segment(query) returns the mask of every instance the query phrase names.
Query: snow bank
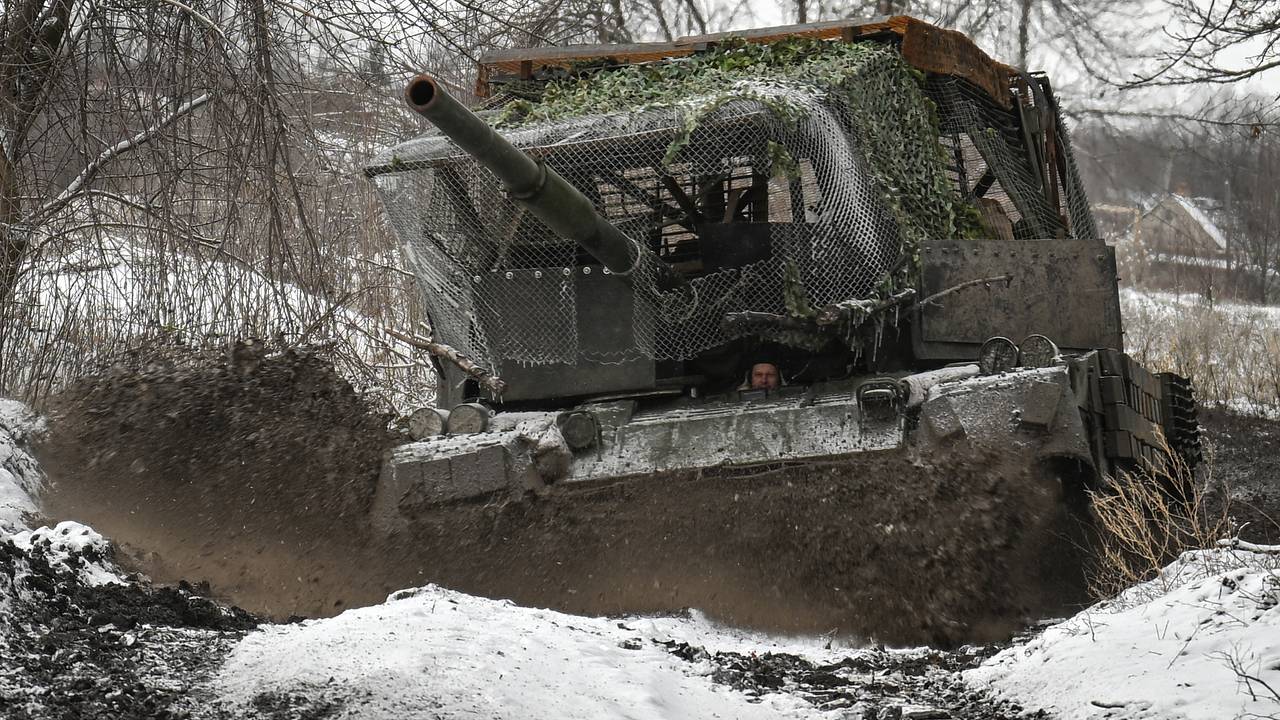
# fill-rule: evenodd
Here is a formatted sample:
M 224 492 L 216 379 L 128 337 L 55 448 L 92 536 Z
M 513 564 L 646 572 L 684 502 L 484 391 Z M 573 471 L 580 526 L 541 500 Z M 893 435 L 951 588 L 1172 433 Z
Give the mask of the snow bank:
M 1041 709 L 1062 720 L 1081 718 L 1223 720 L 1244 716 L 1268 717 L 1280 712 L 1280 699 L 1263 684 L 1280 689 L 1280 556 L 1239 551 L 1223 550 L 1189 552 L 1165 569 L 1161 576 L 1050 628 L 1027 643 L 1007 649 L 964 675 L 966 682 L 1022 704 L 1028 710 Z M 1241 673 L 1258 679 L 1246 682 Z
M 1195 293 L 1179 293 L 1121 287 L 1119 293 L 1120 299 L 1126 315 L 1136 310 L 1146 310 L 1175 316 L 1189 308 L 1205 307 L 1211 305 L 1204 297 Z M 1210 307 L 1224 314 L 1237 318 L 1257 317 L 1270 321 L 1276 326 L 1280 326 L 1280 305 L 1261 305 L 1252 303 L 1217 300 Z
M 18 326 L 29 330 L 14 337 L 11 355 L 43 359 L 18 370 L 11 383 L 52 382 L 55 388 L 137 347 L 219 348 L 232 338 L 277 338 L 309 345 L 336 345 L 331 357 L 354 386 L 377 393 L 395 408 L 419 408 L 433 397 L 434 373 L 428 364 L 410 362 L 404 347 L 383 336 L 382 326 L 411 324 L 399 306 L 385 306 L 380 317 L 367 316 L 356 308 L 351 294 L 331 298 L 273 278 L 253 265 L 215 251 L 180 251 L 137 232 L 111 232 L 99 224 L 90 232 L 69 232 L 57 252 L 33 258 L 17 292 L 33 300 L 19 309 Z M 359 274 L 363 264 L 350 258 L 352 283 L 362 288 L 385 283 Z M 49 347 L 65 345 L 74 349 L 69 352 L 47 353 Z
M 121 572 L 110 559 L 110 544 L 104 537 L 89 527 L 76 522 L 64 521 L 53 528 L 41 527 L 33 530 L 27 527 L 27 519 L 37 512 L 37 502 L 45 479 L 28 447 L 31 436 L 42 429 L 43 421 L 21 403 L 0 399 L 0 544 L 18 550 L 13 554 L 0 553 L 10 561 L 0 565 L 0 618 L 5 614 L 12 596 L 23 592 L 24 582 L 35 562 L 55 573 L 74 573 L 82 584 L 93 586 L 124 582 Z
M 27 444 L 31 436 L 42 428 L 42 421 L 23 404 L 15 401 L 0 399 L 0 536 L 25 529 L 24 517 L 36 512 L 36 502 L 43 484 L 43 477 L 34 459 L 28 451 Z
M 707 676 L 715 669 L 710 663 L 689 663 L 674 656 L 653 640 L 694 637 L 711 646 L 763 648 L 744 635 L 718 632 L 702 620 L 654 620 L 585 618 L 469 596 L 433 586 L 395 593 L 384 605 L 349 611 L 335 618 L 264 628 L 248 636 L 232 653 L 214 684 L 223 702 L 242 711 L 280 697 L 306 697 L 312 705 L 343 708 L 335 717 L 388 718 L 654 718 L 773 718 L 814 714 L 813 707 L 801 699 L 776 693 L 754 703 L 747 695 L 715 683 Z

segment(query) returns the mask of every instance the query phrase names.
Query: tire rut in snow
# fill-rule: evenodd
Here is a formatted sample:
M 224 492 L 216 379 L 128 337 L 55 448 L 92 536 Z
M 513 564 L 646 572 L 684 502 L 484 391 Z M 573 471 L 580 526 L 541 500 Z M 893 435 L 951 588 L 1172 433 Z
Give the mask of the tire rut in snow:
M 802 657 L 785 653 L 745 654 L 733 652 L 709 652 L 700 647 L 677 641 L 656 641 L 681 660 L 714 665 L 710 678 L 754 697 L 779 692 L 801 697 L 823 712 L 840 711 L 845 718 L 872 720 L 1021 720 L 1046 716 L 1041 713 L 1029 716 L 1019 706 L 965 686 L 958 673 L 978 665 L 996 651 L 997 647 L 981 648 L 967 647 L 955 652 L 866 650 L 832 663 L 817 663 Z

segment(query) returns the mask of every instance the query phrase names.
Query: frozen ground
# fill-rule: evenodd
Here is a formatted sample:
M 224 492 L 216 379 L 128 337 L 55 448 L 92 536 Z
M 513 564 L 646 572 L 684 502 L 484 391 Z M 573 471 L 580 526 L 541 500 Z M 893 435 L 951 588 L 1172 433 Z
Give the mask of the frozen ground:
M 25 528 L 23 517 L 36 511 L 35 499 L 40 491 L 41 477 L 35 461 L 25 449 L 28 436 L 40 427 L 40 422 L 23 404 L 13 401 L 0 399 L 0 533 L 12 532 Z
M 297 625 L 265 627 L 245 638 L 231 653 L 213 685 L 217 695 L 236 715 L 266 704 L 291 706 L 300 714 L 320 711 L 336 717 L 387 718 L 780 718 L 1005 718 L 1017 716 L 1013 707 L 962 687 L 955 671 L 978 661 L 979 650 L 943 654 L 929 649 L 899 650 L 830 647 L 822 638 L 780 639 L 718 627 L 699 616 L 647 618 L 589 618 L 517 606 L 429 586 L 397 593 L 384 604 Z
M 1155 579 L 1012 646 L 974 669 L 978 649 L 945 655 L 926 650 L 893 651 L 829 647 L 820 639 L 782 639 L 718 628 L 695 615 L 688 618 L 582 618 L 472 597 L 433 587 L 404 591 L 380 606 L 350 611 L 334 619 L 260 629 L 236 646 L 214 683 L 216 694 L 239 712 L 271 698 L 288 698 L 294 708 L 323 708 L 339 717 L 646 718 L 886 718 L 1013 717 L 1016 711 L 977 691 L 988 691 L 1041 717 L 1215 720 L 1276 716 L 1280 706 L 1280 609 L 1279 555 L 1232 549 L 1186 554 Z
M 653 642 L 652 628 L 633 628 L 628 623 L 595 618 L 579 618 L 482 599 L 430 586 L 398 593 L 382 605 L 350 611 L 331 619 L 266 628 L 247 637 L 231 654 L 216 682 L 222 696 L 247 709 L 263 693 L 308 698 L 309 703 L 332 706 L 370 718 L 452 717 L 526 718 L 540 713 L 563 718 L 640 717 L 716 717 L 763 718 L 793 716 L 807 709 L 807 702 L 777 693 L 754 705 L 745 694 L 705 681 L 710 665 L 692 667 Z
M 1211 720 L 1280 717 L 1280 597 L 1280 548 L 1269 548 L 1272 552 L 1260 553 L 1237 549 L 1189 552 L 1166 568 L 1160 578 L 1130 589 L 1114 600 L 1099 604 L 1051 628 L 1025 644 L 1009 648 L 963 676 L 969 682 L 1060 718 L 1106 718 Z

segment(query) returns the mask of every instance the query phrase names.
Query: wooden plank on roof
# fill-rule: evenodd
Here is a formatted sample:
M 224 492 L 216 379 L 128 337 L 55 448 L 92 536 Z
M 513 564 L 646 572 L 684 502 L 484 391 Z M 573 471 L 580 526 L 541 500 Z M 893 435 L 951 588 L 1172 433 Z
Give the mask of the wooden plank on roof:
M 826 39 L 840 38 L 845 29 L 884 25 L 895 19 L 888 17 L 857 18 L 801 24 L 795 24 L 683 37 L 674 42 L 679 45 L 696 44 L 712 44 L 725 41 L 730 38 L 742 38 L 752 42 L 765 43 L 798 36 Z
M 736 38 L 762 43 L 800 36 L 828 39 L 840 38 L 847 28 L 875 25 L 876 30 L 886 26 L 892 18 L 881 18 L 874 20 L 842 20 L 800 25 L 789 25 L 684 37 L 671 42 L 615 44 L 577 45 L 555 47 L 498 49 L 487 52 L 478 60 L 483 74 L 492 77 L 518 74 L 522 62 L 531 62 L 534 66 L 568 68 L 571 64 L 611 59 L 623 64 L 646 62 L 691 55 L 717 43 Z
M 903 37 L 902 52 L 905 60 L 914 67 L 922 71 L 963 78 L 980 88 L 1005 109 L 1012 108 L 1012 98 L 1009 87 L 1010 68 L 994 61 L 965 35 L 956 31 L 940 28 L 911 18 Z
M 528 79 L 538 71 L 549 69 L 570 69 L 573 65 L 589 62 L 612 61 L 622 65 L 661 61 L 666 59 L 691 55 L 699 50 L 693 46 L 681 47 L 671 43 L 644 43 L 642 44 L 573 46 L 493 51 L 483 56 L 480 61 L 476 92 L 479 97 L 488 97 L 491 93 L 490 85 L 494 80 L 517 78 Z
M 562 62 L 577 62 L 599 58 L 655 55 L 662 58 L 666 53 L 682 49 L 677 41 L 670 43 L 649 43 L 576 45 L 552 47 L 500 49 L 487 52 L 480 59 L 480 64 L 498 67 L 516 67 L 523 61 L 545 64 L 558 64 Z M 686 54 L 694 50 L 687 49 Z

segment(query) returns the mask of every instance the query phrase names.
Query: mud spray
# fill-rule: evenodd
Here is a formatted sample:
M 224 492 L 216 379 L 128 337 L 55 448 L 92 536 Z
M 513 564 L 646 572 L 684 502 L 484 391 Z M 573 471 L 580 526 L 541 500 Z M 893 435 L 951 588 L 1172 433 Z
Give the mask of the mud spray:
M 726 622 L 772 631 L 840 634 L 895 643 L 955 644 L 1005 639 L 1021 625 L 1085 601 L 1079 528 L 1056 474 L 990 457 L 952 456 L 925 463 L 891 453 L 838 465 L 820 463 L 750 472 L 695 473 L 554 489 L 546 495 L 424 507 L 411 532 L 380 538 L 370 529 L 368 514 L 385 450 L 402 440 L 324 361 L 294 352 L 269 358 L 242 348 L 228 357 L 113 370 L 68 389 L 55 405 L 48 439 L 38 452 L 54 485 L 45 499 L 46 515 L 88 523 L 118 543 L 120 561 L 162 583 L 207 582 L 214 596 L 277 619 L 324 616 L 382 601 L 390 591 L 432 582 L 476 594 L 579 613 L 668 612 L 695 606 Z

